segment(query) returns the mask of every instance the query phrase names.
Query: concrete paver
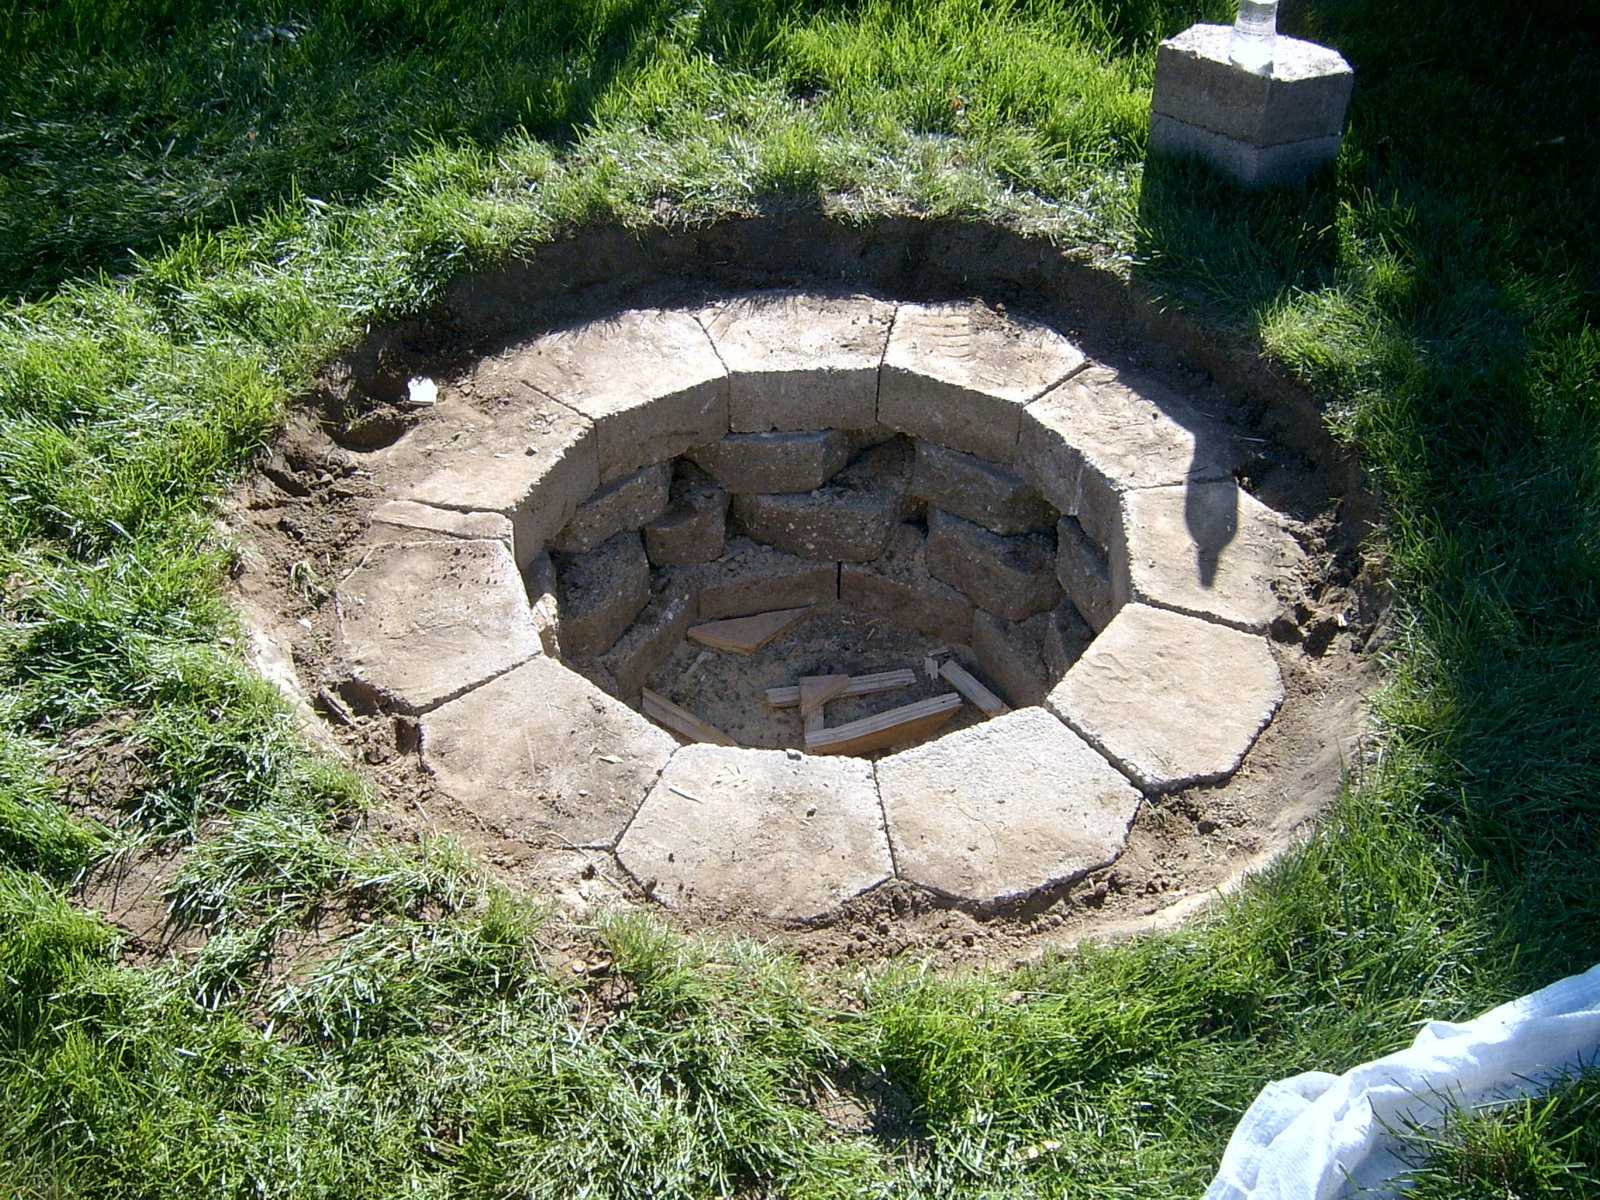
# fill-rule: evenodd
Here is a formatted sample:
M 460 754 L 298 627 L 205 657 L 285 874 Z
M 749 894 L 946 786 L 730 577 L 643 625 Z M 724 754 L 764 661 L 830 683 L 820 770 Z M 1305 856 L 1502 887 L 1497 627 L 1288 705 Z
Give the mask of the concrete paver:
M 754 912 L 778 919 L 803 920 L 817 917 L 892 876 L 892 863 L 871 765 L 855 758 L 792 757 L 786 752 L 690 745 L 677 751 L 617 846 L 618 859 L 664 906 L 725 912 Z
M 581 846 L 612 846 L 639 806 L 677 746 L 671 736 L 554 660 L 539 657 L 422 717 L 422 755 L 441 789 L 501 835 L 539 842 Z
M 402 712 L 424 712 L 542 652 L 521 576 L 509 550 L 501 541 L 447 540 L 374 546 L 335 589 L 343 653 L 357 680 L 376 689 Z
M 1140 801 L 1140 793 L 1096 751 L 1044 709 L 1026 707 L 885 758 L 877 764 L 877 774 L 899 876 L 960 901 L 981 906 L 1019 899 L 1045 886 L 1064 884 L 1117 859 Z
M 1186 615 L 1138 604 L 1126 604 L 1046 699 L 1046 705 L 1150 792 L 1163 792 L 1230 777 L 1285 697 L 1279 671 L 1266 639 Z

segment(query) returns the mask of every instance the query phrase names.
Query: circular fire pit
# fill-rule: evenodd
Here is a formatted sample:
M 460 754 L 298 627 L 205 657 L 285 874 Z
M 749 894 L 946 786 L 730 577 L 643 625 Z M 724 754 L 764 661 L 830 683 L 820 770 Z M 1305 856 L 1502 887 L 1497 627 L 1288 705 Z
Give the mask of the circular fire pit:
M 899 304 L 864 296 L 763 293 L 690 311 L 640 310 L 532 339 L 477 362 L 406 437 L 369 457 L 384 502 L 373 510 L 360 563 L 337 585 L 340 640 L 348 675 L 389 710 L 418 715 L 423 758 L 443 790 L 498 829 L 534 841 L 606 848 L 662 904 L 812 919 L 893 877 L 978 908 L 1016 900 L 1113 862 L 1143 797 L 1231 777 L 1284 698 L 1267 631 L 1304 560 L 1281 518 L 1238 486 L 1228 434 L 1176 394 L 1091 361 L 1055 330 L 974 304 Z M 865 720 L 891 723 L 909 705 L 946 705 L 953 716 L 942 737 L 828 738 Z M 810 713 L 767 693 L 826 676 L 832 696 Z M 897 669 L 914 677 L 904 694 L 846 691 Z M 758 638 L 778 630 L 746 657 L 727 649 L 728 636 Z

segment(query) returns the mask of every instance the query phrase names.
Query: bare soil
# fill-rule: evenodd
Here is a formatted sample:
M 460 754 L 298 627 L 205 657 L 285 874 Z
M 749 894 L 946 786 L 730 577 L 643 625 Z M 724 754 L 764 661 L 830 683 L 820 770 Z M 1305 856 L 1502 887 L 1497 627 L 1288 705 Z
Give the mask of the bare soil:
M 767 941 L 817 963 L 871 963 L 901 955 L 969 965 L 1020 961 L 1079 938 L 1117 936 L 1178 921 L 1301 838 L 1363 756 L 1367 723 L 1361 697 L 1379 682 L 1371 651 L 1383 628 L 1384 588 L 1360 547 L 1375 507 L 1356 466 L 1326 434 L 1315 404 L 1237 339 L 1039 241 L 989 227 L 906 220 L 853 229 L 803 214 L 651 236 L 604 230 L 551 246 L 536 262 L 462 280 L 431 314 L 381 331 L 326 369 L 252 477 L 230 496 L 223 519 L 240 540 L 235 583 L 260 662 L 286 683 L 291 656 L 308 728 L 369 774 L 384 800 L 360 817 L 370 835 L 405 840 L 443 831 L 459 837 L 512 889 L 555 901 L 550 950 L 582 957 L 582 925 L 599 905 L 644 906 L 687 924 L 653 905 L 608 853 L 506 839 L 438 790 L 417 753 L 416 728 L 341 685 L 331 587 L 347 570 L 379 489 L 364 463 L 366 451 L 393 441 L 420 417 L 401 403 L 406 376 L 423 373 L 458 387 L 469 379 L 475 357 L 548 328 L 646 304 L 689 304 L 757 287 L 851 288 L 903 300 L 975 298 L 1044 320 L 1073 338 L 1093 359 L 1153 375 L 1229 426 L 1246 453 L 1239 483 L 1289 519 L 1312 565 L 1297 599 L 1272 630 L 1288 698 L 1233 779 L 1142 802 L 1123 856 L 1111 867 L 1008 911 L 971 913 L 907 884 L 891 883 L 850 901 L 834 920 L 801 928 L 747 918 L 718 928 Z M 767 660 L 739 663 L 740 687 L 775 685 L 840 666 L 839 645 L 853 646 L 849 671 L 920 666 L 931 640 L 845 610 L 816 614 Z M 780 728 L 756 704 L 729 711 L 726 655 L 696 663 L 699 647 L 686 646 L 657 674 L 682 684 L 700 714 L 751 745 L 794 745 L 800 719 Z M 829 724 L 885 705 L 875 697 L 829 709 Z

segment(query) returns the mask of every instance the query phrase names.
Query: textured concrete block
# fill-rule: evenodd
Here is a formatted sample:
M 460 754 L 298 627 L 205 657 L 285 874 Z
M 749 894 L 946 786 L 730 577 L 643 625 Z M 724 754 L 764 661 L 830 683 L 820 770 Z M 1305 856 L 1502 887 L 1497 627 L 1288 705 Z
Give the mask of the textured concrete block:
M 928 574 L 925 555 L 925 535 L 916 527 L 904 524 L 898 526 L 882 556 L 868 564 L 844 563 L 839 576 L 840 601 L 852 608 L 879 616 L 920 631 L 942 641 L 963 644 L 971 640 L 974 605 L 964 593 Z
M 1273 584 L 1292 580 L 1305 564 L 1305 556 L 1278 516 L 1230 480 L 1132 491 L 1124 497 L 1123 536 L 1115 554 L 1113 576 L 1119 597 L 1179 611 L 1253 632 L 1264 632 L 1280 609 Z
M 728 377 L 704 329 L 690 313 L 635 309 L 603 321 L 540 337 L 512 354 L 509 366 L 523 382 L 594 421 L 600 479 L 610 480 L 719 438 L 728 430 Z
M 701 317 L 730 374 L 729 411 L 732 431 L 857 429 L 875 424 L 879 373 L 895 305 L 861 296 L 827 296 L 789 292 L 757 294 L 712 306 Z
M 707 620 L 747 615 L 816 603 L 829 603 L 838 599 L 838 566 L 834 563 L 815 563 L 744 538 L 730 539 L 725 555 L 718 561 L 699 568 L 687 568 L 686 582 L 696 591 L 698 616 Z
M 451 540 L 375 546 L 336 588 L 336 601 L 344 654 L 356 679 L 381 693 L 397 710 L 424 712 L 542 652 L 520 576 L 509 550 L 501 542 Z
M 889 340 L 880 387 L 878 421 L 887 427 L 1005 465 L 1015 459 L 1021 408 L 1083 365 L 1083 355 L 1073 344 L 1046 326 L 1003 316 L 977 304 L 901 305 Z
M 1004 620 L 980 609 L 974 614 L 972 648 L 982 674 L 991 680 L 1009 703 L 1018 708 L 1042 703 L 1058 677 L 1052 670 L 1044 652 L 1055 618 L 1052 612 L 1041 612 L 1022 622 Z
M 1004 536 L 1051 529 L 1058 516 L 1034 486 L 1003 466 L 965 453 L 925 441 L 917 441 L 910 493 L 931 504 Z
M 750 537 L 804 558 L 832 562 L 865 562 L 881 555 L 901 517 L 899 498 L 890 493 L 829 487 L 806 493 L 775 495 L 735 495 L 732 515 Z
M 930 511 L 926 557 L 929 573 L 967 594 L 979 607 L 1008 620 L 1020 620 L 1055 606 L 1062 596 L 1056 576 L 1056 549 L 1054 536 L 1033 533 L 1004 538 L 972 523 L 936 509 Z
M 522 571 L 525 589 L 533 622 L 545 654 L 560 657 L 560 616 L 555 567 L 548 553 L 542 549 Z
M 593 549 L 618 532 L 640 528 L 660 516 L 667 506 L 671 471 L 671 463 L 661 462 L 613 480 L 599 488 L 578 508 L 572 519 L 552 540 L 551 549 L 563 553 L 582 553 Z
M 481 686 L 422 718 L 422 756 L 434 774 L 438 787 L 501 836 L 518 838 L 537 844 L 611 846 L 634 815 L 676 747 L 672 737 L 555 661 L 540 657 Z
M 1258 146 L 1159 114 L 1152 114 L 1148 137 L 1148 151 L 1151 155 L 1199 159 L 1220 173 L 1247 187 L 1287 186 L 1301 182 L 1316 171 L 1337 161 L 1342 139 L 1339 135 L 1268 146 Z
M 761 914 L 784 921 L 819 917 L 846 900 L 890 878 L 893 868 L 871 764 L 848 757 L 790 757 L 784 752 L 691 745 L 677 751 L 619 843 L 617 858 L 654 899 L 669 907 Z
M 1111 569 L 1106 552 L 1086 535 L 1076 518 L 1063 517 L 1057 527 L 1057 579 L 1066 595 L 1086 622 L 1097 632 L 1109 623 L 1120 604 L 1127 598 L 1126 592 L 1119 598 L 1113 582 Z M 1124 561 L 1126 554 L 1118 547 Z
M 1136 789 L 1078 736 L 1042 708 L 1024 708 L 880 760 L 876 771 L 899 876 L 964 903 L 982 906 L 1018 900 L 1042 888 L 1067 883 L 1114 861 L 1122 850 L 1141 797 Z
M 612 645 L 650 599 L 650 571 L 638 531 L 630 530 L 617 534 L 594 550 L 584 554 L 555 556 L 558 601 L 561 615 L 560 640 L 566 656 L 598 655 Z
M 1053 686 L 1079 659 L 1094 639 L 1096 632 L 1084 619 L 1069 599 L 1052 611 L 1044 629 L 1043 657 Z
M 696 612 L 695 597 L 679 583 L 654 596 L 623 633 L 601 657 L 600 663 L 614 682 L 618 696 L 631 703 L 638 697 L 650 674 L 666 661 L 683 638 Z
M 720 557 L 725 550 L 728 497 L 722 489 L 706 485 L 686 487 L 674 497 L 660 517 L 644 527 L 643 533 L 647 554 L 653 566 L 661 567 L 705 563 Z
M 1127 604 L 1048 696 L 1046 705 L 1148 791 L 1162 792 L 1230 777 L 1284 698 L 1280 676 L 1266 639 L 1193 617 L 1139 604 Z
M 806 493 L 824 485 L 849 463 L 853 442 L 845 430 L 831 429 L 807 432 L 775 432 L 752 434 L 732 434 L 708 445 L 692 448 L 688 455 L 730 493 Z
M 1270 74 L 1257 74 L 1229 63 L 1230 26 L 1199 24 L 1163 42 L 1158 46 L 1152 113 L 1253 147 L 1270 148 L 1331 138 L 1337 147 L 1353 85 L 1353 71 L 1339 52 L 1317 44 L 1280 35 L 1274 41 L 1274 59 Z

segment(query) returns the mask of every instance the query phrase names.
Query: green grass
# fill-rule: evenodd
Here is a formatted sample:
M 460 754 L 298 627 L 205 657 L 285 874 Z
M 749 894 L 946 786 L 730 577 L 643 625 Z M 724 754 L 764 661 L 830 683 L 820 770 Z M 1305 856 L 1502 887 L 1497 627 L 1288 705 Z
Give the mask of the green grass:
M 544 4 L 15 3 L 0 7 L 0 292 L 0 580 L 0 1193 L 22 1196 L 704 1196 L 1188 1196 L 1204 1186 L 1237 1115 L 1264 1081 L 1303 1069 L 1339 1069 L 1407 1042 L 1422 1019 L 1462 1017 L 1600 958 L 1593 848 L 1600 837 L 1600 340 L 1593 326 L 1600 266 L 1600 157 L 1589 129 L 1600 61 L 1574 15 L 1555 5 L 1286 1 L 1283 25 L 1343 48 L 1359 77 L 1339 167 L 1309 189 L 1239 196 L 1194 167 L 1141 163 L 1155 41 L 1227 5 L 1077 0 L 564 0 Z M 272 692 L 243 669 L 220 587 L 231 549 L 211 525 L 210 501 L 278 428 L 287 398 L 366 325 L 417 310 L 450 278 L 598 221 L 640 226 L 818 204 L 853 222 L 903 212 L 991 219 L 1053 237 L 1251 334 L 1316 388 L 1383 496 L 1386 520 L 1373 540 L 1395 594 L 1380 754 L 1312 841 L 1206 922 L 1170 935 L 1065 955 L 1021 972 L 946 978 L 906 964 L 851 978 L 813 976 L 766 949 L 732 941 L 686 941 L 637 918 L 587 931 L 593 975 L 558 971 L 540 901 L 512 901 L 451 844 L 376 845 L 345 831 L 363 784 L 304 745 Z M 1419 1140 L 1421 1195 L 1597 1195 L 1592 1078 Z M 116 931 L 71 905 L 72 882 L 96 864 L 155 845 L 179 855 L 171 912 L 204 948 L 149 965 L 120 964 Z M 141 781 L 125 812 L 92 816 L 66 806 L 62 760 L 89 736 L 112 741 Z M 875 1130 L 827 1127 L 817 1097 L 839 1090 L 884 1102 Z

